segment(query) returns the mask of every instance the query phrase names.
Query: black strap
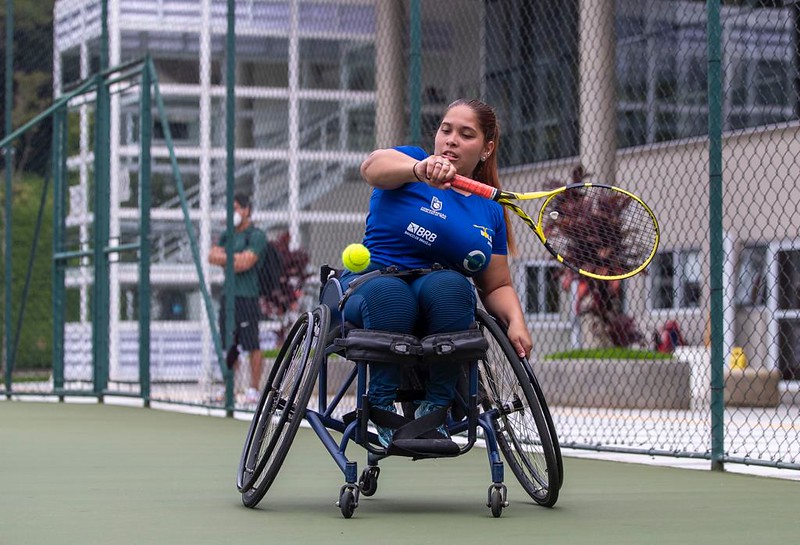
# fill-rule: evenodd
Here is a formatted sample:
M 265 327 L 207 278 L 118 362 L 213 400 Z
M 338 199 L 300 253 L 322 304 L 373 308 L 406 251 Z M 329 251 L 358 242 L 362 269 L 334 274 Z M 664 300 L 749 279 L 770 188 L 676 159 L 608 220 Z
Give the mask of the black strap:
M 395 265 L 371 271 L 362 275 L 350 282 L 339 303 L 339 310 L 343 309 L 344 305 L 349 297 L 356 289 L 367 281 L 378 276 L 391 276 L 398 277 L 421 276 L 439 270 L 444 270 L 447 268 L 435 262 L 430 268 L 421 268 L 401 270 Z

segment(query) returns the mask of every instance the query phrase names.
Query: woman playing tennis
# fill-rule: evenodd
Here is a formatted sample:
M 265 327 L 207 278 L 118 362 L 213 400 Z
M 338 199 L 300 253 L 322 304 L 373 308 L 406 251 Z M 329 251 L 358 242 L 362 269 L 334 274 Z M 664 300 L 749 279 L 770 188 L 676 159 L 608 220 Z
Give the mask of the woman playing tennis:
M 406 146 L 376 150 L 361 165 L 361 175 L 373 187 L 363 243 L 371 252 L 371 266 L 360 274 L 393 265 L 401 269 L 429 268 L 439 263 L 444 269 L 410 279 L 378 275 L 353 291 L 344 308 L 344 318 L 358 327 L 422 336 L 466 330 L 475 320 L 476 290 L 486 310 L 508 326 L 507 335 L 521 358 L 530 354 L 532 346 L 519 299 L 512 285 L 507 255 L 514 245 L 504 209 L 500 204 L 451 187 L 450 181 L 458 174 L 499 188 L 497 160 L 500 133 L 495 111 L 481 101 L 460 99 L 448 107 L 436 133 L 433 154 L 429 156 L 422 148 Z M 432 366 L 426 386 L 426 398 L 418 401 L 417 418 L 452 404 L 461 367 L 458 363 Z M 402 367 L 394 364 L 370 363 L 369 400 L 372 407 L 395 413 L 394 401 L 402 378 Z M 379 436 L 384 447 L 390 443 L 393 430 L 378 427 Z M 346 272 L 341 279 L 343 290 L 359 275 Z

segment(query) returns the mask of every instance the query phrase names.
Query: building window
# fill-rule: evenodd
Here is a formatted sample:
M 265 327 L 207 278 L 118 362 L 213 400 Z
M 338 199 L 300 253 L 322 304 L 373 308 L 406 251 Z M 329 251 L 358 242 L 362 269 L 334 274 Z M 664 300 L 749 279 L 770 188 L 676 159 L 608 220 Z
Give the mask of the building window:
M 794 249 L 783 249 L 776 252 L 777 270 L 777 315 L 781 317 L 778 321 L 779 326 L 778 349 L 779 347 L 778 364 L 785 380 L 800 380 L 800 250 Z
M 702 294 L 701 283 L 701 262 L 699 252 L 695 250 L 666 252 L 656 255 L 650 269 L 652 276 L 651 302 L 654 309 L 673 309 L 698 308 Z
M 707 134 L 707 103 L 708 99 L 706 13 L 700 2 L 641 2 L 637 0 L 617 0 L 616 31 L 616 75 L 618 83 L 618 131 L 620 148 Z M 793 82 L 797 77 L 795 53 L 797 49 L 793 7 L 787 2 L 756 0 L 725 0 L 722 18 L 723 55 L 730 60 L 723 66 L 724 128 L 734 130 L 788 121 L 796 118 L 794 107 L 798 97 Z
M 782 250 L 777 253 L 778 269 L 777 284 L 778 282 L 778 309 L 783 310 L 800 310 L 800 250 Z
M 579 151 L 578 112 L 578 31 L 577 26 L 578 2 L 574 0 L 563 2 L 552 2 L 524 0 L 486 0 L 486 100 L 497 108 L 498 114 L 503 121 L 503 137 L 506 143 L 501 147 L 499 161 L 504 167 L 577 155 Z
M 765 280 L 767 272 L 767 248 L 763 246 L 746 247 L 741 251 L 736 278 L 736 304 L 743 306 L 763 306 L 766 301 L 766 285 Z
M 545 263 L 527 264 L 524 269 L 525 278 L 524 307 L 526 313 L 535 314 L 556 314 L 559 310 L 559 284 L 557 276 L 559 271 L 557 265 Z

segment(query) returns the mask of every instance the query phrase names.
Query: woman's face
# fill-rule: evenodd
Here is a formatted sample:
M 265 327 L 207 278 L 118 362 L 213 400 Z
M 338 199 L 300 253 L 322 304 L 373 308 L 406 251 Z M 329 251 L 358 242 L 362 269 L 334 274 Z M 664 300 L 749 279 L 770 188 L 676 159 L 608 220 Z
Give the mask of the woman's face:
M 447 158 L 456 168 L 459 175 L 471 177 L 481 157 L 487 156 L 494 150 L 494 141 L 486 142 L 475 113 L 468 105 L 458 105 L 447 111 L 436 134 L 434 154 Z

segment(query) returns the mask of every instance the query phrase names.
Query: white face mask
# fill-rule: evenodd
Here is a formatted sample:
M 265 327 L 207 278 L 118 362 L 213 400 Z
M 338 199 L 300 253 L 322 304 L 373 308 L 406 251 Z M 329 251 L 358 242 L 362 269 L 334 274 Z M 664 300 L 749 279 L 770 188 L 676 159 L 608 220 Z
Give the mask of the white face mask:
M 238 227 L 242 222 L 242 217 L 239 212 L 235 212 L 233 218 L 233 223 L 234 227 Z

